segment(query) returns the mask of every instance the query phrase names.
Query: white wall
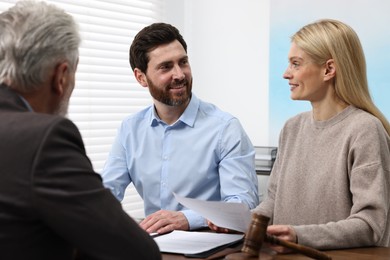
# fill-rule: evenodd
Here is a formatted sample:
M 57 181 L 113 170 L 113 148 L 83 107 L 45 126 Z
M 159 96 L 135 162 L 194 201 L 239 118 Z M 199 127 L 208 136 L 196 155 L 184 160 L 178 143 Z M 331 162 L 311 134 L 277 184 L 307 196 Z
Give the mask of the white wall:
M 269 29 L 269 0 L 260 1 L 250 0 L 165 0 L 166 10 L 164 21 L 173 24 L 180 30 L 188 45 L 188 51 L 194 79 L 193 91 L 197 96 L 205 101 L 213 103 L 238 118 L 251 139 L 254 145 L 263 146 L 269 145 L 268 91 Z

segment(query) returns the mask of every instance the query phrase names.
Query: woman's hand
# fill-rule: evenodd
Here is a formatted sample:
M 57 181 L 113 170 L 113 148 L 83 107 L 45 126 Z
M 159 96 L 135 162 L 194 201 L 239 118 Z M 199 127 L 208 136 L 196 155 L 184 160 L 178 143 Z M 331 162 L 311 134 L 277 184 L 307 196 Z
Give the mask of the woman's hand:
M 288 225 L 271 225 L 267 227 L 267 234 L 270 235 L 277 237 L 278 239 L 285 240 L 296 243 L 297 241 L 297 236 L 295 231 L 292 226 Z M 268 246 L 273 250 L 279 253 L 288 253 L 292 251 L 291 249 L 281 246 L 268 243 Z

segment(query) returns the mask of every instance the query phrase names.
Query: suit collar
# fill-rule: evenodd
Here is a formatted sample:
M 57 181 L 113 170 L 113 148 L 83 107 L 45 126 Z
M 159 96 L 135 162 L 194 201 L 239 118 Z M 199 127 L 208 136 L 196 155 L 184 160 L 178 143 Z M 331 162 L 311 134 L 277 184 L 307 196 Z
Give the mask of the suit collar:
M 7 86 L 1 83 L 0 88 L 0 110 L 5 110 L 26 111 L 32 111 L 30 106 L 27 101 L 23 100 L 21 96 Z

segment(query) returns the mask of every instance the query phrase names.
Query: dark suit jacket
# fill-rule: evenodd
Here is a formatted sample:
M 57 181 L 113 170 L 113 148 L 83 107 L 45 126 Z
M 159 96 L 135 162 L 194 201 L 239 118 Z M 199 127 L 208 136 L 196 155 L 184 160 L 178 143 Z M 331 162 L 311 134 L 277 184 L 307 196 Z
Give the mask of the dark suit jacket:
M 109 260 L 120 259 L 161 259 L 160 253 L 156 244 L 122 209 L 121 204 L 114 198 L 109 190 L 103 187 L 100 175 L 94 172 L 90 161 L 86 155 L 83 143 L 79 131 L 71 121 L 59 116 L 30 112 L 17 94 L 3 86 L 0 87 L 0 259 L 21 260 L 35 259 L 40 260 L 52 260 L 73 259 L 77 248 L 81 259 L 105 259 Z

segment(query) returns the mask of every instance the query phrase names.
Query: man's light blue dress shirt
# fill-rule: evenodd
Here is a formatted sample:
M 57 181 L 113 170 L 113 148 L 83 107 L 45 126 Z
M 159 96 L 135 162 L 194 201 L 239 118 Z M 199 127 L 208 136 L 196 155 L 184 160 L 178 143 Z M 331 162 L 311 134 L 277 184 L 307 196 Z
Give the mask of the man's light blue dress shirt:
M 125 119 L 121 125 L 102 173 L 104 185 L 109 188 L 119 200 L 123 199 L 126 187 L 132 182 L 144 201 L 145 215 L 153 213 L 161 209 L 181 211 L 185 214 L 191 229 L 196 229 L 207 225 L 204 219 L 198 214 L 184 207 L 176 201 L 172 192 L 186 197 L 212 201 L 244 202 L 252 209 L 258 205 L 258 193 L 257 180 L 254 163 L 255 151 L 253 146 L 238 120 L 227 113 L 223 112 L 213 105 L 200 100 L 193 94 L 190 103 L 178 121 L 171 125 L 167 125 L 157 116 L 153 105 Z

